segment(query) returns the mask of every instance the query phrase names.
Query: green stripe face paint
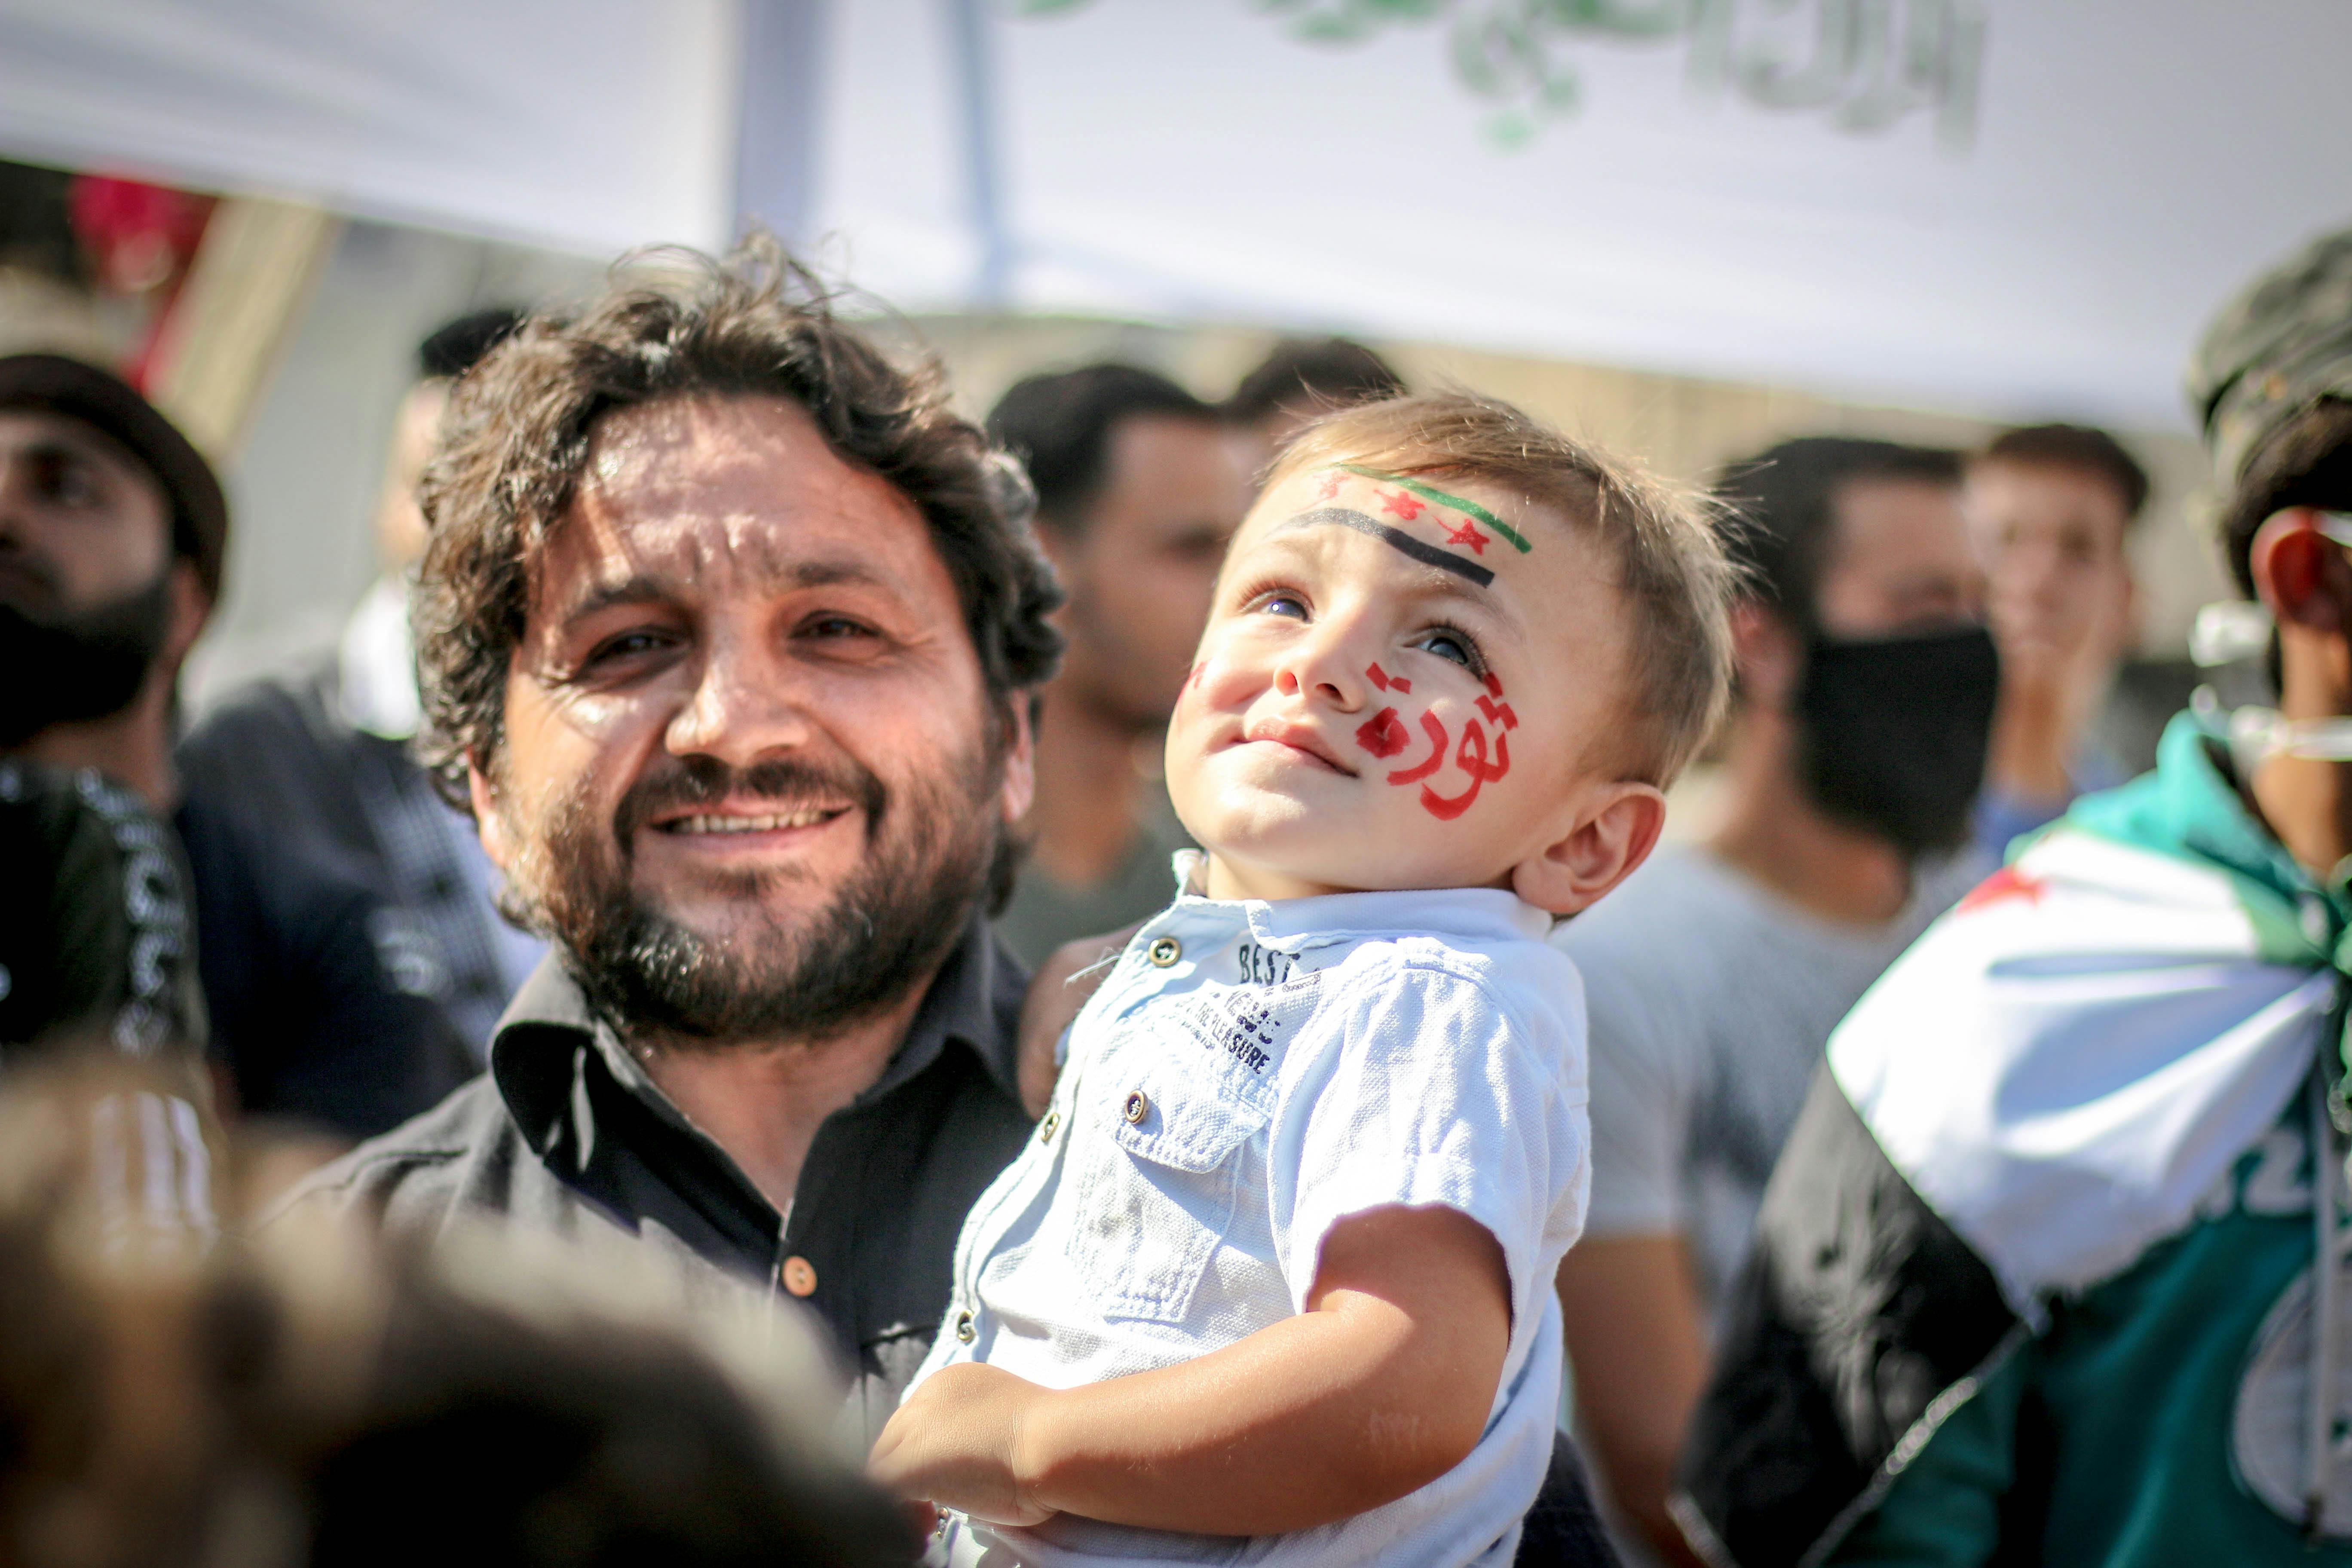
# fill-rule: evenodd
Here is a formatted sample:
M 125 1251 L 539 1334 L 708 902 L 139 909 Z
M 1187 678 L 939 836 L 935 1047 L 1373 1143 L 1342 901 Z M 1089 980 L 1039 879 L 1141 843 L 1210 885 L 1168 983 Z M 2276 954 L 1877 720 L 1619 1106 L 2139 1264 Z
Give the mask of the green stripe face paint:
M 1465 514 L 1485 524 L 1523 553 L 1531 551 L 1531 545 L 1519 532 L 1480 504 L 1447 492 L 1412 478 L 1387 473 L 1360 465 L 1345 462 L 1332 465 L 1336 468 L 1370 480 L 1397 486 L 1434 503 Z

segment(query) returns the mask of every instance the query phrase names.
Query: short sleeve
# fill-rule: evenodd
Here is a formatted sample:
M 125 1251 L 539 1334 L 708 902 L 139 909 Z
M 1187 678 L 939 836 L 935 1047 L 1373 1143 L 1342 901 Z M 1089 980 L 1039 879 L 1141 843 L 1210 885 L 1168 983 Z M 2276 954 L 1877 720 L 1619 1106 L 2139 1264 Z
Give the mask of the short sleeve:
M 1328 1230 L 1351 1215 L 1390 1205 L 1444 1205 L 1466 1215 L 1496 1236 L 1509 1268 L 1516 1317 L 1539 1309 L 1559 1260 L 1580 1227 L 1588 1173 L 1589 1132 L 1580 1087 L 1580 1040 L 1575 1037 L 1574 969 L 1561 963 L 1568 996 L 1507 1010 L 1485 982 L 1453 969 L 1411 962 L 1385 961 L 1346 975 L 1347 1004 L 1321 1008 L 1309 1025 L 1310 1070 L 1290 1087 L 1273 1131 L 1271 1191 L 1295 1309 L 1304 1310 Z
M 1685 1226 L 1683 1185 L 1694 1097 L 1696 1032 L 1675 1025 L 1681 1009 L 1674 997 L 1656 994 L 1670 978 L 1653 952 L 1646 963 L 1628 963 L 1604 952 L 1582 955 L 1570 943 L 1586 980 L 1593 1178 L 1585 1233 L 1595 1237 L 1679 1234 Z

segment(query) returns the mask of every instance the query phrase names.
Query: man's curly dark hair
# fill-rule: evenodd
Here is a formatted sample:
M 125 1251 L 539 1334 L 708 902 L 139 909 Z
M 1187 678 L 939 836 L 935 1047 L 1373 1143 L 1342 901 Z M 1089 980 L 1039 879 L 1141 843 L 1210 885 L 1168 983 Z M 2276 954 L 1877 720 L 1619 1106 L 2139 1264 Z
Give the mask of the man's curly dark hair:
M 625 258 L 609 290 L 575 313 L 537 315 L 503 341 L 457 383 L 419 499 L 432 534 L 412 607 L 426 729 L 419 748 L 449 799 L 464 808 L 467 759 L 493 774 L 503 742 L 503 704 L 509 661 L 523 635 L 531 575 L 554 527 L 572 501 L 599 419 L 614 410 L 680 396 L 782 397 L 805 409 L 836 456 L 890 482 L 919 507 L 956 588 L 991 697 L 992 737 L 1009 735 L 1016 698 L 1051 678 L 1063 639 L 1046 619 L 1063 597 L 1032 531 L 1033 494 L 1020 466 L 952 410 L 936 363 L 904 369 L 835 311 L 835 298 L 771 236 L 755 230 L 722 259 L 679 249 Z

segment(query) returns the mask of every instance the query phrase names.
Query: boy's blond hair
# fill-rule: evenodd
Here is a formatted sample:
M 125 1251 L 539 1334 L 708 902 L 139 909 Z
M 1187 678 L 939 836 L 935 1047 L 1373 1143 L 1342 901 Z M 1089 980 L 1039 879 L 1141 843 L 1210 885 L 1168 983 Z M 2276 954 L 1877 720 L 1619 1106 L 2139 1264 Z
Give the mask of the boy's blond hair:
M 1342 460 L 1403 476 L 1430 475 L 1479 480 L 1515 493 L 1530 505 L 1550 507 L 1599 541 L 1614 556 L 1629 616 L 1627 731 L 1612 744 L 1611 762 L 1626 776 L 1665 787 L 1707 740 L 1727 702 L 1732 664 L 1727 613 L 1737 575 L 1703 499 L 1653 479 L 1635 468 L 1552 429 L 1510 405 L 1459 391 L 1392 398 L 1334 412 L 1304 429 L 1271 465 L 1268 486 L 1303 469 Z

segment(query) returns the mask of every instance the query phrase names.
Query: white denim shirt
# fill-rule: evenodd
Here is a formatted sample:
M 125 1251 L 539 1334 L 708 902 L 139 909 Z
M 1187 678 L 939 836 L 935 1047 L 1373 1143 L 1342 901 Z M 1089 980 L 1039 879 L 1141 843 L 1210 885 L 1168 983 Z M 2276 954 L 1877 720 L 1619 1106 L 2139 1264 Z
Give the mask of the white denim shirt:
M 976 1203 L 958 1242 L 954 1290 L 938 1342 L 915 1382 L 954 1362 L 982 1361 L 1051 1388 L 1071 1387 L 1192 1360 L 1305 1310 L 1327 1233 L 1346 1216 L 1389 1205 L 1444 1205 L 1473 1217 L 1496 1237 L 1508 1264 L 1514 1326 L 1486 1428 L 1473 1453 L 1441 1479 L 1385 1507 L 1312 1531 L 1257 1539 L 1153 1532 L 1063 1515 L 1028 1531 L 948 1520 L 938 1556 L 954 1563 L 1070 1568 L 1145 1563 L 1508 1564 L 1551 1454 L 1560 1384 L 1561 1336 L 1552 1277 L 1581 1227 L 1590 1178 L 1583 999 L 1574 964 L 1545 942 L 1550 917 L 1503 890 L 1357 893 L 1282 902 L 1212 900 L 1188 892 L 1138 932 L 1072 1028 L 1066 1064 L 1036 1137 Z M 1199 858 L 1189 850 L 1177 862 L 1188 883 Z

